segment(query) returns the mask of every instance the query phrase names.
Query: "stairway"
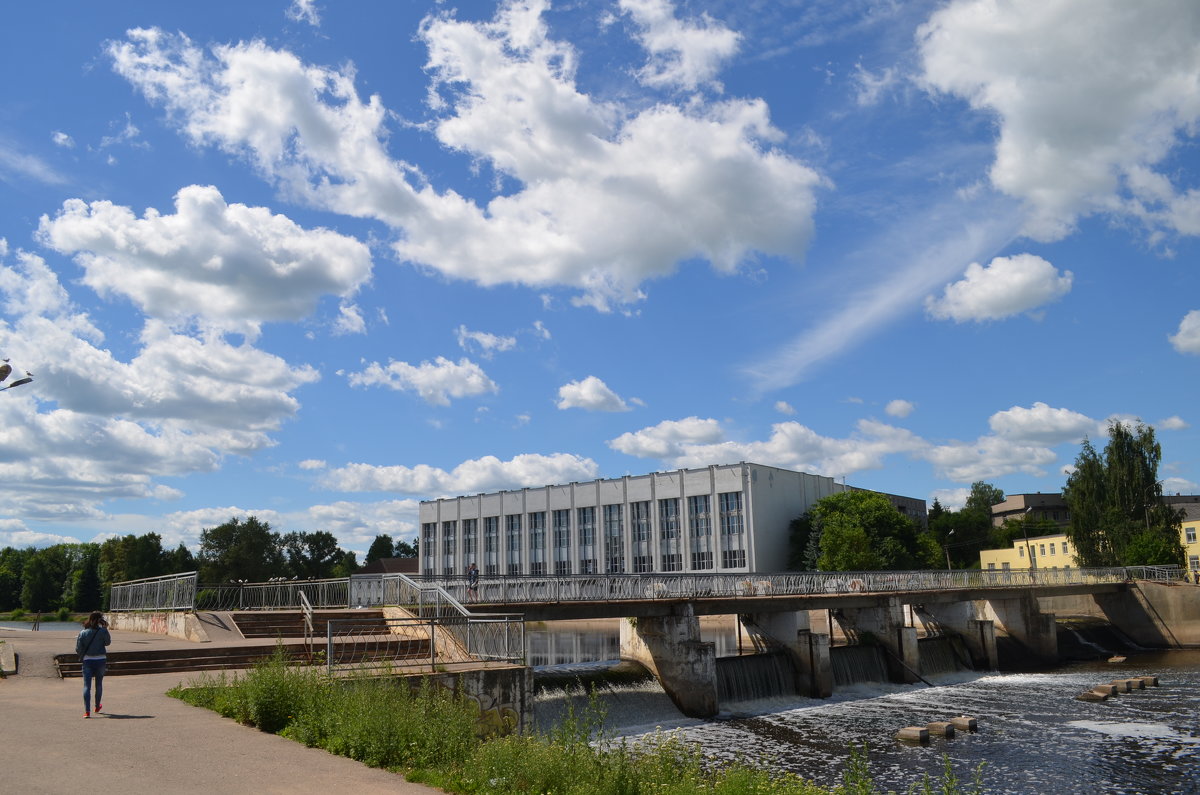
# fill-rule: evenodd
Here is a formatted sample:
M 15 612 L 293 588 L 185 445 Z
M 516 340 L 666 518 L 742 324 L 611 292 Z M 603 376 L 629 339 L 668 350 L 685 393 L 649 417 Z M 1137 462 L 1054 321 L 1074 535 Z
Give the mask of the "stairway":
M 230 617 L 244 638 L 301 638 L 305 637 L 303 613 L 296 611 L 255 611 L 251 612 L 233 612 Z M 386 634 L 388 630 L 381 610 L 355 610 L 351 611 L 313 611 L 313 635 L 322 639 L 326 636 L 328 621 L 333 620 L 355 619 L 356 631 Z M 369 626 L 369 622 L 379 622 Z
M 194 648 L 124 651 L 110 651 L 107 656 L 106 675 L 129 675 L 191 671 L 208 671 L 249 668 L 273 655 L 277 644 L 216 647 L 210 646 L 198 646 Z M 428 658 L 430 654 L 429 639 L 395 639 L 375 652 L 358 651 L 360 661 L 373 658 L 381 660 L 388 659 Z M 55 666 L 61 678 L 81 677 L 81 662 L 76 654 L 61 654 L 54 657 Z M 283 647 L 291 660 L 298 664 L 311 664 L 308 653 L 303 644 L 290 644 Z M 318 651 L 324 651 L 324 642 L 316 646 Z

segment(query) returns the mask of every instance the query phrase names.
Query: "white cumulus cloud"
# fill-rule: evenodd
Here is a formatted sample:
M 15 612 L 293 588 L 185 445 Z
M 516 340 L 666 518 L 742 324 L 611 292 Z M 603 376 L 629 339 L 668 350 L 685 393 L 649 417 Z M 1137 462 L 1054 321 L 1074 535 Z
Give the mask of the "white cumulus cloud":
M 484 357 L 489 357 L 496 352 L 503 352 L 513 349 L 516 344 L 516 338 L 512 336 L 500 336 L 485 332 L 468 330 L 465 325 L 459 325 L 455 332 L 458 345 L 465 350 L 469 350 L 474 346 Z
M 580 408 L 590 411 L 619 412 L 630 411 L 629 407 L 623 399 L 596 376 L 589 376 L 581 380 L 568 382 L 559 388 L 557 406 L 561 410 L 572 408 Z
M 563 453 L 549 455 L 523 454 L 506 461 L 490 456 L 463 462 L 450 471 L 426 465 L 411 466 L 376 466 L 355 463 L 329 471 L 323 479 L 323 485 L 332 489 L 355 492 L 370 491 L 389 492 L 437 497 L 590 480 L 598 476 L 598 466 L 590 459 Z
M 125 295 L 152 317 L 169 320 L 197 318 L 208 324 L 255 334 L 261 321 L 301 319 L 311 313 L 322 295 L 349 296 L 371 276 L 372 263 L 368 248 L 358 240 L 323 229 L 308 230 L 265 208 L 226 203 L 216 187 L 192 185 L 179 190 L 175 198 L 176 214 L 166 216 L 150 209 L 139 219 L 131 209 L 105 201 L 68 200 L 54 217 L 42 216 L 38 232 L 40 241 L 61 253 L 72 254 L 84 269 L 84 283 L 102 295 Z
M 1053 408 L 1042 402 L 1036 402 L 1029 408 L 1017 406 L 993 414 L 989 419 L 989 425 L 997 435 L 1011 441 L 1053 446 L 1065 442 L 1080 442 L 1084 436 L 1093 435 L 1104 426 L 1090 417 L 1065 408 Z
M 1200 198 L 1194 189 L 1180 189 L 1171 183 L 1166 159 L 1194 130 L 1200 111 L 1200 5 L 1190 0 L 1147 0 L 1133 4 L 1122 0 L 954 0 L 937 9 L 917 33 L 926 87 L 963 98 L 974 108 L 995 114 L 999 132 L 990 178 L 997 189 L 1024 202 L 1029 212 L 1025 231 L 1042 240 L 1058 239 L 1071 231 L 1080 216 L 1106 211 L 1140 218 L 1153 229 L 1168 229 L 1187 234 L 1200 234 Z
M 426 18 L 418 34 L 427 47 L 433 133 L 443 145 L 518 185 L 480 204 L 454 191 L 437 191 L 412 164 L 390 158 L 386 148 L 388 112 L 379 97 L 359 98 L 351 65 L 337 70 L 303 63 L 295 54 L 255 41 L 201 48 L 184 36 L 137 28 L 107 49 L 116 69 L 151 101 L 163 105 L 190 141 L 246 157 L 286 195 L 343 214 L 380 219 L 398 231 L 394 245 L 399 256 L 452 277 L 487 285 L 562 286 L 580 291 L 575 302 L 601 308 L 643 299 L 642 283 L 672 273 L 680 262 L 701 257 L 723 272 L 732 272 L 757 253 L 801 259 L 812 233 L 816 191 L 823 178 L 776 145 L 782 139 L 762 99 L 749 99 L 628 107 L 599 101 L 580 91 L 574 80 L 575 53 L 571 45 L 550 39 L 543 19 L 544 1 L 503 2 L 493 21 L 470 23 L 444 13 Z
M 347 375 L 351 386 L 383 386 L 399 391 L 414 391 L 429 404 L 442 406 L 449 405 L 451 398 L 471 397 L 498 391 L 498 387 L 478 365 L 466 358 L 460 359 L 457 363 L 439 356 L 433 362 L 425 361 L 415 366 L 406 362 L 391 360 L 386 366 L 375 362 L 370 363 L 364 370 Z
M 1192 310 L 1187 313 L 1181 321 L 1176 334 L 1169 336 L 1170 341 L 1175 349 L 1180 353 L 1200 355 L 1200 310 Z
M 704 13 L 696 20 L 682 20 L 676 17 L 674 5 L 668 0 L 620 0 L 620 8 L 636 23 L 638 40 L 651 58 L 637 76 L 647 85 L 671 87 L 693 90 L 702 85 L 713 83 L 721 66 L 737 52 L 741 36 Z
M 909 401 L 901 399 L 896 399 L 889 402 L 885 407 L 885 413 L 891 416 L 899 418 L 907 418 L 916 408 L 915 404 Z
M 949 319 L 958 322 L 996 320 L 1030 311 L 1060 298 L 1070 290 L 1074 276 L 1070 271 L 1060 272 L 1049 262 L 1033 254 L 1019 254 L 1008 257 L 996 257 L 986 267 L 973 262 L 969 265 L 963 279 L 946 286 L 941 298 L 927 297 L 925 304 L 928 314 L 937 319 Z

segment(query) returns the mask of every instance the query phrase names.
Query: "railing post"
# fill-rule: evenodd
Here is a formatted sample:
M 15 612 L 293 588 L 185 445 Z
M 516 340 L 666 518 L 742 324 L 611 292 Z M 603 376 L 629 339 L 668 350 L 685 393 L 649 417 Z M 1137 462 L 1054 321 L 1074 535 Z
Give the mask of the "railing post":
M 327 662 L 327 674 L 332 675 L 333 671 L 333 633 L 334 621 L 327 621 L 326 664 Z
M 430 653 L 430 659 L 431 673 L 436 670 L 435 660 L 436 654 L 435 621 L 431 619 L 429 623 Z

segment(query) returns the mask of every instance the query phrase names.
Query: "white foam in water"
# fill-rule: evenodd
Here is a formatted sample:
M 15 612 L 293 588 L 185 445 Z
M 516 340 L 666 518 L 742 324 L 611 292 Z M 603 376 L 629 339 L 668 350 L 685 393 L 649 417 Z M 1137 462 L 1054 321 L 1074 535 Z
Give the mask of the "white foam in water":
M 1195 744 L 1200 744 L 1200 738 L 1185 735 L 1165 725 L 1161 724 L 1130 722 L 1107 722 L 1083 720 L 1069 721 L 1067 725 L 1089 730 L 1110 736 L 1155 739 L 1164 739 Z

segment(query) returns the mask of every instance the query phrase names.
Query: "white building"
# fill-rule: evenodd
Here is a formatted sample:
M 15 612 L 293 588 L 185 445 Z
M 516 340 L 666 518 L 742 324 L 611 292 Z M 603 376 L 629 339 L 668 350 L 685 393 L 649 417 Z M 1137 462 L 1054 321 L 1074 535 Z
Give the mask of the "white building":
M 485 576 L 620 573 L 781 571 L 787 569 L 789 524 L 825 496 L 852 488 L 826 477 L 745 462 L 692 469 L 425 501 L 420 504 L 420 572 L 427 575 L 458 576 L 473 561 Z M 925 501 L 887 495 L 901 511 L 924 523 Z

